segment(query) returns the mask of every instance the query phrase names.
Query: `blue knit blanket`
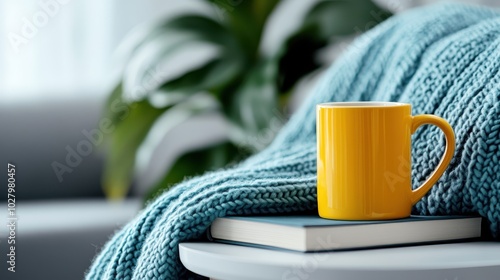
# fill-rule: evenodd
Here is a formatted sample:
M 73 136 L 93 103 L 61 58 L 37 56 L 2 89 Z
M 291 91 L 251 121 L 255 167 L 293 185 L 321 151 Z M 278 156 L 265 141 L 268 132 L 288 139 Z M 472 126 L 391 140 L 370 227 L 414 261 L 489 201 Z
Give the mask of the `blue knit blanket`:
M 443 4 L 410 11 L 387 20 L 355 41 L 341 58 L 330 68 L 309 98 L 267 149 L 233 168 L 207 174 L 181 183 L 152 203 L 110 240 L 95 260 L 87 275 L 87 279 L 177 279 L 186 277 L 186 272 L 179 260 L 178 242 L 201 238 L 215 218 L 230 215 L 316 211 L 316 167 L 315 104 L 330 101 L 372 100 L 409 102 L 413 105 L 413 114 L 427 113 L 442 116 L 454 127 L 457 141 L 456 154 L 446 172 L 428 194 L 413 209 L 413 213 L 426 215 L 477 214 L 485 217 L 492 235 L 498 237 L 500 233 L 500 13 L 489 9 L 455 4 Z M 430 126 L 425 126 L 417 131 L 413 138 L 412 169 L 413 187 L 420 185 L 438 163 L 444 150 L 444 138 L 440 131 Z

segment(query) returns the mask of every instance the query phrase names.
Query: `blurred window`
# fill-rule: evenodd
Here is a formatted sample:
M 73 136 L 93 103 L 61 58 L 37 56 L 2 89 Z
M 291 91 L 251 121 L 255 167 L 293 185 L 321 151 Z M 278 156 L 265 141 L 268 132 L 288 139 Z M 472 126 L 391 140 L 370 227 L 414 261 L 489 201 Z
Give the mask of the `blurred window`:
M 103 96 L 109 88 L 117 71 L 113 65 L 113 52 L 118 44 L 133 27 L 142 22 L 175 13 L 196 5 L 200 1 L 121 0 L 48 0 L 28 1 L 0 0 L 0 33 L 2 37 L 0 41 L 0 102 L 10 101 L 67 98 L 85 95 L 92 97 Z

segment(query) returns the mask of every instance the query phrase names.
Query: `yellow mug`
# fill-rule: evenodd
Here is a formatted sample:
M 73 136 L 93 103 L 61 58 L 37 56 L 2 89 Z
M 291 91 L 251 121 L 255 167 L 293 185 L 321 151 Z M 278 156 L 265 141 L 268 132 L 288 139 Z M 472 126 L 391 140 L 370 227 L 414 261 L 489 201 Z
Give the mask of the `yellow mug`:
M 317 104 L 317 194 L 319 215 L 324 218 L 347 220 L 377 220 L 402 218 L 410 216 L 412 206 L 426 194 L 444 172 L 453 157 L 455 146 L 454 131 L 447 121 L 434 115 L 423 115 L 411 116 L 411 104 L 388 102 L 334 102 Z M 435 170 L 418 189 L 412 190 L 411 185 L 411 136 L 420 125 L 431 124 L 438 126 L 444 133 L 446 140 L 446 147 L 443 157 Z

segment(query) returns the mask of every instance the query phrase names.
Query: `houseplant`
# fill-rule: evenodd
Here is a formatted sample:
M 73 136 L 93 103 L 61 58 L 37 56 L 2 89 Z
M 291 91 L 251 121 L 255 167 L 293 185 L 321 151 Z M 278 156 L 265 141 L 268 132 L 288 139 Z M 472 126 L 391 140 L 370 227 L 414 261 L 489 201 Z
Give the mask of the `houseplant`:
M 124 55 L 125 64 L 121 80 L 110 95 L 106 107 L 106 116 L 112 120 L 115 129 L 108 137 L 110 144 L 103 179 L 104 192 L 111 198 L 121 198 L 126 194 L 131 182 L 137 152 L 156 122 L 160 119 L 168 124 L 162 126 L 163 134 L 192 117 L 216 111 L 221 113 L 230 125 L 228 141 L 182 155 L 169 170 L 165 170 L 165 177 L 153 187 L 148 199 L 153 198 L 184 178 L 222 167 L 239 160 L 265 147 L 260 133 L 268 128 L 272 119 L 276 120 L 276 112 L 284 112 L 289 97 L 294 88 L 301 79 L 322 66 L 317 57 L 319 52 L 338 38 L 368 30 L 391 15 L 369 0 L 349 1 L 317 1 L 310 8 L 298 28 L 272 54 L 264 54 L 259 46 L 269 18 L 281 1 L 277 0 L 205 0 L 214 10 L 213 15 L 186 14 L 148 26 L 130 36 L 126 43 Z M 163 69 L 173 64 L 171 59 L 180 52 L 203 46 L 206 53 L 188 66 L 182 64 L 175 74 Z

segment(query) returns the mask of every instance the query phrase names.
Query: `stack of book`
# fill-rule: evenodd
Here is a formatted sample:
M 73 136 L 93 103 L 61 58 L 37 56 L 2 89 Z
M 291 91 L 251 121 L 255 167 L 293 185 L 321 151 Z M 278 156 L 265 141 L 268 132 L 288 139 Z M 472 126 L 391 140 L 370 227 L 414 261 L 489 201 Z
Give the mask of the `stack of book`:
M 376 247 L 397 246 L 460 241 L 481 237 L 481 217 L 449 216 L 412 216 L 406 219 L 375 221 L 350 221 L 330 220 L 312 216 L 235 216 L 216 219 L 209 230 L 209 235 L 216 241 L 251 246 L 285 249 L 297 251 L 310 252 L 355 249 Z

